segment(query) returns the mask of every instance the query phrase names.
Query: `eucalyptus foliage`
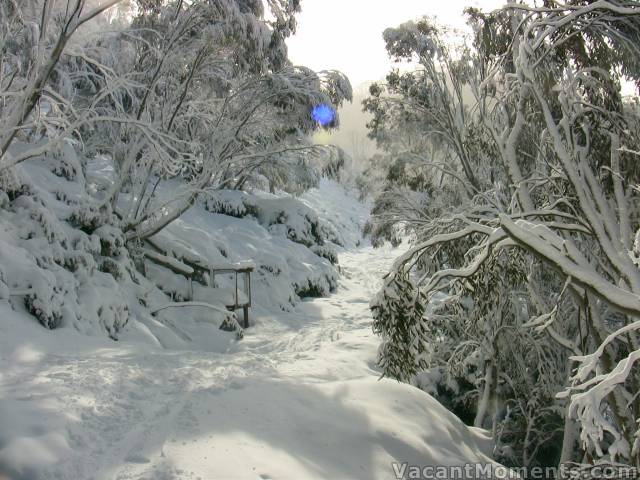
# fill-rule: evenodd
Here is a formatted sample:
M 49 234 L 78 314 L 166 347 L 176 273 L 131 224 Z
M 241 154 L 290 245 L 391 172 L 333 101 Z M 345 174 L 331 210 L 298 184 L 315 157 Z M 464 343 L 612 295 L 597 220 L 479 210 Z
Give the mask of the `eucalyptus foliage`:
M 410 250 L 397 260 L 382 291 L 372 305 L 375 328 L 384 338 L 380 361 L 386 374 L 404 380 L 421 370 L 437 372 L 437 389 L 444 403 L 472 408 L 475 425 L 492 428 L 502 460 L 517 465 L 553 464 L 559 461 L 619 461 L 637 465 L 640 457 L 638 381 L 640 294 L 637 246 L 639 224 L 637 187 L 638 107 L 619 93 L 624 77 L 640 85 L 638 71 L 640 7 L 636 1 L 601 1 L 511 2 L 495 12 L 467 11 L 474 35 L 454 45 L 446 40 L 450 33 L 426 17 L 384 32 L 390 56 L 416 61 L 417 71 L 408 73 L 390 72 L 385 85 L 374 85 L 364 107 L 375 115 L 370 128 L 387 158 L 376 165 L 383 179 L 371 230 L 383 238 L 409 231 L 416 240 Z M 400 288 L 426 303 L 411 316 L 403 305 L 394 310 L 392 300 L 403 297 L 394 280 L 398 275 L 412 280 Z M 404 174 L 393 174 L 399 164 Z

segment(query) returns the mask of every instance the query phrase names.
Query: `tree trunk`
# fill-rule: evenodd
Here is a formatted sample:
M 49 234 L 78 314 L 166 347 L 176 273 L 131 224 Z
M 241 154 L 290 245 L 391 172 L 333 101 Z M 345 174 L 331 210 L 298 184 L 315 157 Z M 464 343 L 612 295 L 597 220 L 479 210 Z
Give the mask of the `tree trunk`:
M 492 392 L 494 372 L 494 367 L 492 362 L 487 362 L 486 370 L 485 372 L 484 387 L 482 395 L 479 400 L 476 416 L 474 422 L 474 427 L 482 428 L 488 410 Z
M 576 447 L 577 445 L 579 432 L 578 423 L 573 419 L 569 417 L 569 404 L 568 402 L 565 412 L 565 420 L 562 450 L 560 460 L 560 465 L 570 462 L 575 460 Z

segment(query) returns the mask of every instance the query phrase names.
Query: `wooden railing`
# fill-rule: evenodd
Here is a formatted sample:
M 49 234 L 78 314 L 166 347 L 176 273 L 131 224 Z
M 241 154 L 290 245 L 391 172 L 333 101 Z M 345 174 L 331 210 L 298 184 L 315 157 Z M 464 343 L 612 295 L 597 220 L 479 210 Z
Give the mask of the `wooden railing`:
M 249 309 L 251 305 L 251 272 L 255 269 L 251 266 L 240 266 L 236 267 L 230 266 L 217 267 L 210 265 L 202 265 L 182 259 L 177 260 L 172 257 L 167 256 L 160 246 L 151 240 L 146 240 L 150 249 L 143 249 L 145 258 L 180 275 L 184 276 L 189 281 L 189 302 L 193 304 L 194 294 L 193 282 L 197 282 L 206 287 L 214 288 L 216 275 L 233 274 L 233 302 L 224 305 L 230 312 L 242 308 L 243 312 L 242 328 L 249 328 Z M 239 275 L 241 278 L 242 286 L 247 299 L 241 299 L 239 293 Z M 205 281 L 209 276 L 209 284 Z

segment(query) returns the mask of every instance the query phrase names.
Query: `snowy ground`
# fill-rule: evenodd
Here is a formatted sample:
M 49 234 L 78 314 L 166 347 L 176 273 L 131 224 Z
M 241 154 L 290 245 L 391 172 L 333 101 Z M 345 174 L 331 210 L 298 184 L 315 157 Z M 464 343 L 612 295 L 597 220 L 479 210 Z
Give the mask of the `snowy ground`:
M 32 332 L 12 338 L 30 338 L 27 343 L 6 345 L 6 332 L 0 331 L 0 471 L 11 478 L 92 479 L 394 479 L 391 461 L 422 465 L 453 465 L 486 460 L 487 441 L 464 425 L 428 395 L 412 387 L 389 380 L 380 380 L 374 362 L 378 340 L 371 332 L 368 301 L 397 251 L 363 247 L 340 256 L 343 273 L 340 288 L 332 297 L 303 302 L 283 319 L 257 318 L 257 325 L 228 353 L 169 351 L 132 343 L 105 343 L 100 339 L 69 335 L 55 336 L 34 324 Z M 10 322 L 0 325 L 0 329 L 24 328 Z

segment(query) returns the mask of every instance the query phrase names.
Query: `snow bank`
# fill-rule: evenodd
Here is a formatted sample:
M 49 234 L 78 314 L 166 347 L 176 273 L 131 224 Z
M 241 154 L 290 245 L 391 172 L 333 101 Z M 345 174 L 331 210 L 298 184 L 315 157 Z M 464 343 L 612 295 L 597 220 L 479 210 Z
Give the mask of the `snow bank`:
M 338 261 L 338 251 L 343 248 L 354 248 L 361 240 L 361 230 L 368 216 L 367 207 L 359 202 L 335 181 L 323 179 L 318 187 L 307 192 L 298 199 L 283 193 L 276 195 L 263 192 L 219 191 L 208 194 L 205 199 L 151 240 L 176 261 L 221 268 L 241 265 L 249 259 L 255 270 L 252 276 L 252 294 L 255 311 L 264 313 L 291 309 L 301 297 L 327 296 L 336 288 L 338 276 L 336 265 Z M 178 298 L 185 298 L 189 288 L 186 278 L 177 277 L 161 267 L 151 266 L 149 276 L 166 292 L 170 292 Z
M 375 363 L 379 339 L 371 332 L 368 299 L 398 251 L 366 248 L 342 253 L 343 274 L 337 295 L 300 302 L 292 312 L 281 312 L 246 332 L 246 337 L 226 354 L 197 351 L 171 351 L 124 339 L 116 344 L 103 337 L 90 337 L 62 329 L 47 331 L 0 303 L 0 395 L 0 472 L 13 480 L 212 479 L 236 480 L 275 479 L 394 479 L 393 462 L 415 465 L 463 465 L 467 463 L 493 464 L 487 455 L 491 446 L 484 434 L 465 425 L 431 397 L 413 386 L 379 378 Z
M 265 199 L 242 192 L 220 192 L 220 196 L 227 201 L 226 207 L 232 205 L 230 200 L 241 199 L 235 210 L 224 209 L 218 204 L 197 205 L 151 240 L 176 259 L 183 260 L 200 265 L 208 265 L 214 268 L 225 268 L 231 265 L 240 265 L 248 259 L 255 268 L 252 274 L 252 294 L 254 306 L 269 311 L 289 310 L 301 297 L 329 295 L 336 288 L 338 273 L 331 261 L 313 250 L 315 246 L 331 248 L 316 228 L 318 220 L 310 209 L 294 199 L 282 198 Z M 186 280 L 174 289 L 184 291 L 187 287 Z M 161 282 L 159 274 L 151 277 Z
M 170 299 L 136 269 L 122 231 L 113 226 L 115 222 L 109 207 L 99 208 L 96 200 L 87 194 L 97 177 L 108 183 L 108 168 L 97 175 L 89 171 L 92 181 L 86 181 L 85 171 L 72 147 L 66 144 L 61 152 L 26 162 L 0 178 L 0 301 L 4 314 L 0 319 L 3 326 L 24 324 L 28 326 L 40 324 L 50 330 L 65 332 L 54 338 L 71 337 L 76 333 L 115 340 L 129 339 L 140 343 L 168 348 L 199 348 L 224 351 L 235 341 L 235 334 L 220 331 L 218 327 L 229 319 L 230 313 L 197 310 L 165 313 L 154 318 L 150 313 L 155 307 L 168 303 Z
M 331 233 L 327 235 L 331 242 L 347 249 L 353 249 L 361 244 L 363 236 L 363 230 L 370 215 L 370 204 L 361 202 L 357 200 L 358 195 L 355 191 L 351 191 L 335 181 L 327 178 L 321 178 L 318 188 L 310 189 L 301 196 L 300 200 L 312 210 L 313 210 L 322 224 L 328 225 Z
M 194 270 L 182 261 L 219 268 L 253 265 L 252 294 L 255 313 L 290 310 L 303 297 L 329 295 L 336 287 L 338 278 L 336 245 L 345 245 L 344 232 L 353 227 L 346 222 L 335 227 L 326 214 L 321 220 L 307 200 L 299 200 L 286 194 L 275 195 L 259 192 L 220 191 L 210 195 L 152 239 L 164 252 L 147 251 L 146 269 L 142 275 L 134 262 L 140 252 L 128 246 L 109 205 L 100 208 L 93 195 L 108 188 L 113 180 L 113 170 L 108 159 L 99 157 L 83 165 L 72 146 L 66 143 L 60 152 L 23 163 L 0 179 L 0 302 L 6 302 L 18 313 L 26 313 L 48 329 L 69 329 L 93 336 L 107 336 L 114 340 L 128 339 L 169 348 L 193 348 L 223 351 L 229 348 L 235 337 L 216 330 L 229 316 L 200 308 L 167 309 L 154 316 L 150 312 L 170 302 L 188 299 L 190 290 L 187 278 L 174 272 Z M 233 280 L 222 276 L 216 279 L 222 291 L 199 292 L 199 300 L 207 299 L 225 311 L 225 290 L 232 287 Z M 320 189 L 308 194 L 331 196 L 340 191 L 340 186 L 324 181 Z M 126 194 L 119 200 L 126 205 Z

